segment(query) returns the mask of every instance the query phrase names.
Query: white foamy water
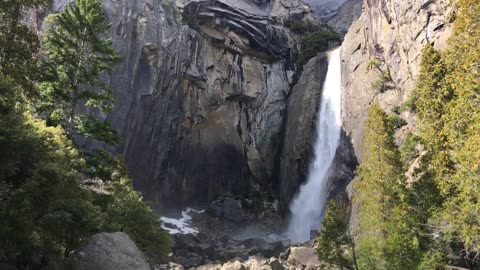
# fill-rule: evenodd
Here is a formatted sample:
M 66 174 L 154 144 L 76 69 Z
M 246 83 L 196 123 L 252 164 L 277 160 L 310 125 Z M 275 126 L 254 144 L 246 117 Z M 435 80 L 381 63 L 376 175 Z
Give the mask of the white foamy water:
M 181 212 L 182 216 L 182 217 L 178 219 L 166 217 L 162 217 L 159 219 L 163 222 L 162 227 L 164 229 L 171 234 L 197 234 L 198 230 L 197 229 L 192 227 L 191 224 L 191 220 L 192 218 L 189 214 L 192 212 L 198 213 L 202 213 L 205 211 L 203 210 L 201 211 L 190 208 L 187 208 L 187 209 Z
M 327 182 L 329 168 L 331 165 L 340 140 L 341 124 L 341 94 L 342 90 L 341 77 L 341 66 L 339 48 L 329 53 L 329 63 L 325 83 L 324 83 L 318 119 L 316 125 L 317 136 L 314 147 L 314 160 L 310 167 L 307 182 L 300 189 L 294 198 L 290 205 L 291 217 L 287 234 L 289 239 L 293 242 L 303 242 L 309 240 L 311 229 L 320 229 L 322 214 L 327 202 L 328 192 L 329 186 Z

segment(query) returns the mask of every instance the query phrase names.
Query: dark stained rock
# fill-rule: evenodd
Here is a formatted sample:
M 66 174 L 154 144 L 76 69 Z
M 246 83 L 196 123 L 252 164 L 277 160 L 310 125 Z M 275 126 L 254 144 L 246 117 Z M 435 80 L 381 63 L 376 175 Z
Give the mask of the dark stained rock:
M 206 212 L 213 216 L 218 218 L 222 218 L 229 221 L 237 222 L 241 222 L 245 221 L 245 214 L 242 208 L 241 202 L 237 200 L 230 198 L 226 198 L 224 199 L 215 201 L 210 204 Z
M 302 74 L 297 83 L 293 88 L 288 100 L 287 114 L 284 126 L 282 148 L 278 164 L 279 180 L 276 186 L 278 197 L 281 198 L 280 205 L 281 209 L 286 210 L 291 198 L 296 192 L 300 184 L 306 180 L 309 166 L 312 156 L 312 141 L 314 137 L 315 124 L 323 85 L 328 67 L 328 60 L 326 54 L 322 54 L 310 60 L 304 67 Z

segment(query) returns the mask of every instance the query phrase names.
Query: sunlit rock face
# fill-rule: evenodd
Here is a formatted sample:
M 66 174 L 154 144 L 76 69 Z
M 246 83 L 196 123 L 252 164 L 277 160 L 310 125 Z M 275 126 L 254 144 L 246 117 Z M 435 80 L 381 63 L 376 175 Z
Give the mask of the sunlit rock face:
M 296 61 L 299 51 L 299 38 L 283 25 L 288 19 L 315 21 L 314 14 L 308 5 L 300 0 L 185 0 L 169 1 L 151 0 L 125 1 L 103 0 L 104 7 L 112 26 L 110 33 L 115 47 L 124 59 L 115 69 L 109 81 L 115 93 L 116 108 L 109 118 L 122 137 L 122 142 L 115 150 L 124 156 L 136 188 L 159 209 L 181 208 L 185 206 L 206 205 L 211 201 L 232 195 L 245 195 L 258 190 L 274 193 L 280 202 L 280 209 L 284 210 L 306 174 L 311 156 L 314 123 L 328 62 L 323 55 L 303 68 L 303 76 L 299 75 Z M 68 1 L 58 0 L 53 3 L 54 10 L 63 9 Z
M 297 70 L 295 63 L 298 52 L 298 39 L 282 24 L 290 18 L 313 20 L 313 14 L 305 3 L 299 0 L 179 0 L 175 1 L 145 0 L 129 1 L 103 0 L 104 7 L 112 26 L 110 33 L 115 47 L 124 60 L 117 66 L 109 81 L 114 90 L 116 106 L 110 118 L 114 126 L 120 133 L 122 141 L 116 150 L 124 156 L 136 187 L 158 208 L 202 205 L 226 195 L 244 195 L 259 189 L 268 190 L 272 188 L 275 159 L 278 153 L 287 102 L 294 74 Z M 68 1 L 58 0 L 52 6 L 57 10 L 63 8 Z
M 363 6 L 363 12 L 359 20 L 354 23 L 348 32 L 342 46 L 344 96 L 343 112 L 344 126 L 348 135 L 352 138 L 357 156 L 361 159 L 363 151 L 361 146 L 364 130 L 364 124 L 370 103 L 376 98 L 382 108 L 389 112 L 396 106 L 401 105 L 410 95 L 414 88 L 419 71 L 422 50 L 426 44 L 431 43 L 437 48 L 441 49 L 445 48 L 447 40 L 451 33 L 452 25 L 449 19 L 454 11 L 451 1 L 445 0 L 419 1 L 371 0 L 365 0 Z M 368 62 L 375 58 L 380 59 L 389 71 L 395 87 L 382 93 L 372 87 L 372 82 L 378 78 L 376 71 L 368 69 Z M 405 112 L 401 116 L 408 120 L 408 125 L 397 132 L 397 138 L 400 143 L 407 133 L 415 129 L 415 116 Z

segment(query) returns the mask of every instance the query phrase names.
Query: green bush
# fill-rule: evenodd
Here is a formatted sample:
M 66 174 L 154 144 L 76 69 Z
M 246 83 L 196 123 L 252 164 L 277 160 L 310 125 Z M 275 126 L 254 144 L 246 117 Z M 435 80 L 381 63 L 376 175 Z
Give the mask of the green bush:
M 412 111 L 416 111 L 416 103 L 418 99 L 418 93 L 417 91 L 413 91 L 409 97 L 407 99 L 402 105 L 401 107 L 402 111 L 408 110 Z
M 415 149 L 416 145 L 420 142 L 420 138 L 412 133 L 408 133 L 407 135 L 404 143 L 400 150 L 401 154 L 402 160 L 404 164 L 408 164 L 411 160 L 417 156 L 416 150 Z
M 394 129 L 398 129 L 406 125 L 408 123 L 397 114 L 390 114 L 389 116 L 388 114 L 388 119 L 393 127 Z
M 0 262 L 13 264 L 22 269 L 35 269 L 52 265 L 39 265 L 32 259 L 39 254 L 49 261 L 59 263 L 94 233 L 109 231 L 124 231 L 129 234 L 143 252 L 154 262 L 164 262 L 171 246 L 171 239 L 161 228 L 161 223 L 142 199 L 139 193 L 133 189 L 131 181 L 126 175 L 126 167 L 117 159 L 112 158 L 104 151 L 90 155 L 86 164 L 61 127 L 48 127 L 45 122 L 32 117 L 28 111 L 21 110 L 16 101 L 20 99 L 20 90 L 8 79 L 0 77 L 0 111 L 2 115 L 0 119 L 0 206 Z M 100 177 L 109 187 L 106 194 L 97 194 L 83 187 L 81 179 L 88 174 L 92 177 Z
M 331 42 L 341 42 L 341 37 L 338 33 L 331 31 L 319 31 L 308 35 L 302 39 L 301 44 L 301 53 L 298 60 L 298 64 L 302 66 L 308 62 L 311 58 L 315 57 L 318 53 L 327 51 L 330 47 Z
M 371 70 L 376 69 L 380 71 L 382 71 L 382 69 L 381 68 L 383 63 L 382 62 L 379 58 L 375 58 L 371 59 L 368 63 L 368 70 Z
M 140 193 L 133 189 L 133 185 L 132 180 L 127 176 L 128 172 L 123 160 L 119 157 L 114 159 L 116 167 L 112 171 L 109 181 L 111 184 L 108 190 L 108 194 L 98 194 L 95 204 L 100 206 L 104 215 L 104 219 L 103 230 L 112 232 L 121 231 L 126 232 L 134 241 L 152 263 L 165 263 L 172 244 L 172 241 L 167 232 L 161 229 L 161 222 L 144 201 Z
M 377 80 L 372 83 L 372 88 L 377 90 L 381 93 L 383 93 L 393 88 L 392 82 L 393 82 L 389 71 L 387 70 L 382 70 L 379 75 Z
M 319 30 L 318 26 L 312 23 L 307 21 L 307 22 L 299 20 L 291 19 L 289 19 L 283 24 L 293 32 L 297 34 L 305 34 L 314 32 Z
M 59 127 L 47 127 L 44 121 L 37 120 L 30 116 L 28 112 L 20 110 L 16 104 L 17 90 L 8 79 L 2 78 L 0 88 L 3 95 L 0 104 L 0 111 L 5 112 L 0 119 L 0 143 L 2 150 L 0 154 L 1 165 L 0 170 L 0 245 L 0 263 L 7 262 L 16 264 L 20 268 L 29 268 L 42 267 L 32 263 L 33 255 L 39 253 L 53 261 L 66 255 L 92 234 L 99 231 L 101 227 L 101 221 L 98 209 L 92 202 L 91 194 L 81 187 L 80 183 L 81 175 L 79 171 L 84 166 L 84 162 L 75 148 L 65 135 L 63 129 Z

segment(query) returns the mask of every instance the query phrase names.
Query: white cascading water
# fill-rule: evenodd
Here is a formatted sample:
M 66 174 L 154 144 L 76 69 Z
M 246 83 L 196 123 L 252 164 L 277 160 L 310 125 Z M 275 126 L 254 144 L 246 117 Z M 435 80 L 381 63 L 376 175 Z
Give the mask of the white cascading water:
M 341 66 L 339 48 L 329 53 L 329 64 L 325 82 L 323 88 L 321 100 L 319 116 L 316 125 L 317 136 L 314 147 L 314 161 L 311 165 L 308 177 L 306 184 L 302 186 L 290 205 L 291 215 L 288 231 L 288 237 L 292 242 L 297 243 L 306 241 L 310 239 L 310 231 L 320 228 L 322 213 L 326 206 L 329 186 L 327 182 L 329 169 L 335 156 L 336 150 L 339 144 L 341 128 L 341 94 L 342 90 L 341 75 Z

